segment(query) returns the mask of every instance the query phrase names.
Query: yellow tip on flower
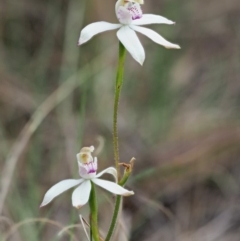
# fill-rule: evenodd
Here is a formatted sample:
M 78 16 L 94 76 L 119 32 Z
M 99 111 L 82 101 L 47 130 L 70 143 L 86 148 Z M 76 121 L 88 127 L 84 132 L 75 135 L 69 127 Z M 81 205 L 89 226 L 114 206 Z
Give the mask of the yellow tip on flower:
M 140 4 L 144 4 L 144 0 L 134 0 L 136 1 L 132 1 Z
M 89 163 L 93 161 L 93 158 L 91 154 L 94 150 L 94 147 L 92 146 L 88 147 L 83 147 L 77 155 L 77 158 L 79 162 L 85 164 Z
M 92 146 L 88 147 L 83 147 L 80 151 L 80 153 L 90 153 L 94 151 L 94 147 Z
M 144 0 L 121 0 L 121 5 L 123 5 L 129 2 L 132 2 L 140 4 L 144 4 Z
M 86 164 L 87 162 L 88 164 L 89 159 L 89 155 L 85 153 L 80 153 L 80 155 L 82 163 Z

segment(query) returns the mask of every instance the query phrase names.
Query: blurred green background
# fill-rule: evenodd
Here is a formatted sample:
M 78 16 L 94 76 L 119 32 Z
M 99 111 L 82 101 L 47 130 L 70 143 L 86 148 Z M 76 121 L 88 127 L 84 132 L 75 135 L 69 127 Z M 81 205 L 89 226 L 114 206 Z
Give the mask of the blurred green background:
M 144 12 L 162 15 L 178 23 L 174 26 L 154 25 L 150 27 L 170 41 L 180 45 L 182 50 L 168 50 L 139 35 L 146 52 L 146 60 L 142 68 L 127 54 L 124 82 L 119 111 L 119 137 L 121 162 L 127 162 L 134 156 L 136 160 L 133 174 L 127 185 L 136 195 L 124 199 L 124 208 L 114 240 L 151 241 L 239 241 L 240 233 L 240 123 L 239 105 L 240 101 L 240 0 L 193 0 L 189 1 L 165 0 L 145 0 Z M 38 210 L 44 194 L 54 183 L 67 178 L 78 178 L 76 156 L 82 146 L 95 145 L 101 170 L 113 164 L 112 121 L 113 97 L 118 48 L 116 30 L 97 36 L 81 47 L 76 47 L 80 31 L 88 23 L 102 20 L 117 23 L 113 0 L 62 0 L 54 1 L 20 0 L 0 0 L 0 6 L 0 189 L 0 239 L 5 240 L 21 241 L 58 240 L 85 240 L 83 231 L 79 225 L 78 213 L 71 205 L 71 191 L 66 192 L 49 205 Z M 110 221 L 114 199 L 108 192 L 98 189 L 100 212 L 99 221 L 102 235 L 105 236 Z M 88 206 L 81 208 L 80 213 L 88 220 Z M 77 224 L 62 235 L 58 235 L 63 228 L 73 224 Z

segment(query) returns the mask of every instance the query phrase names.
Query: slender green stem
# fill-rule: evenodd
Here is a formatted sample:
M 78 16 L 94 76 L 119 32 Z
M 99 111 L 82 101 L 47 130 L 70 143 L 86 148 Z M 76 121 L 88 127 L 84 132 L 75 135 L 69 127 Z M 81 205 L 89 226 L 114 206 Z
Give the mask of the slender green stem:
M 119 211 L 120 209 L 122 198 L 122 196 L 118 195 L 116 198 L 116 199 L 113 215 L 110 227 L 106 238 L 105 241 L 110 241 L 111 238 L 113 234 L 116 224 L 118 216 Z M 124 176 L 120 182 L 119 181 L 119 185 L 124 186 L 128 179 L 129 175 L 124 175 Z
M 110 241 L 111 238 L 113 234 L 116 224 L 118 216 L 118 215 L 120 208 L 122 198 L 119 194 L 116 198 L 115 206 L 113 215 L 110 227 L 106 238 L 105 241 Z
M 98 215 L 97 200 L 95 190 L 95 184 L 91 182 L 92 187 L 91 190 L 89 202 L 90 208 L 91 213 L 90 216 L 91 236 L 91 241 L 93 236 L 94 241 L 100 241 L 98 229 Z
M 115 88 L 114 110 L 113 117 L 113 134 L 114 154 L 115 164 L 117 172 L 118 180 L 120 185 L 124 185 L 126 183 L 122 184 L 121 181 L 120 169 L 119 162 L 119 156 L 118 135 L 118 127 L 117 123 L 118 119 L 118 109 L 121 90 L 122 89 L 124 70 L 124 65 L 126 53 L 126 49 L 125 48 L 122 44 L 123 43 L 119 42 L 119 55 L 117 72 Z M 111 238 L 115 228 L 121 203 L 122 197 L 117 195 L 116 199 L 113 215 L 110 227 L 106 238 L 105 241 L 110 241 Z
M 114 151 L 114 155 L 116 170 L 117 170 L 118 180 L 120 180 L 120 176 L 119 157 L 118 136 L 118 127 L 117 123 L 118 119 L 118 112 L 119 100 L 123 82 L 124 67 L 124 63 L 126 54 L 126 50 L 124 46 L 123 46 L 121 42 L 119 42 L 119 56 L 117 74 L 116 78 L 115 91 L 114 109 L 113 118 L 113 137 Z

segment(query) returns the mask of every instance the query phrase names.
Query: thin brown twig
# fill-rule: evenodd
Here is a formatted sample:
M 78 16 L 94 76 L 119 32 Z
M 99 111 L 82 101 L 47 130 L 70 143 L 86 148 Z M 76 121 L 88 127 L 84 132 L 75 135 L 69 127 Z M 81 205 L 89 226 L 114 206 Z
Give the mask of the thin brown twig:
M 31 218 L 18 223 L 11 227 L 11 228 L 4 237 L 3 240 L 3 241 L 7 241 L 10 236 L 14 233 L 22 226 L 26 224 L 32 223 L 39 222 L 47 223 L 53 225 L 62 229 L 65 227 L 61 224 L 55 221 L 44 218 Z M 66 230 L 66 234 L 67 232 L 71 238 L 72 237 L 75 241 L 79 241 L 78 240 L 70 231 Z

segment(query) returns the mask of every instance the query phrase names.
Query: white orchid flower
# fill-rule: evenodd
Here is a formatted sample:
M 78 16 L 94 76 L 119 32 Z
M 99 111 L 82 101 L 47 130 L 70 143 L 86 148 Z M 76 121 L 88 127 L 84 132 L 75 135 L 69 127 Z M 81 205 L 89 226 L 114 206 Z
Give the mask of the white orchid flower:
M 72 205 L 77 208 L 80 208 L 88 202 L 90 194 L 91 188 L 91 182 L 107 190 L 116 195 L 129 196 L 134 194 L 134 192 L 128 190 L 113 182 L 100 179 L 101 176 L 106 173 L 113 175 L 117 182 L 117 173 L 116 168 L 110 167 L 97 174 L 97 158 L 95 157 L 93 158 L 91 154 L 94 150 L 93 146 L 89 147 L 85 147 L 81 149 L 80 153 L 77 154 L 77 157 L 79 169 L 79 175 L 83 178 L 79 179 L 70 179 L 64 180 L 56 184 L 48 190 L 43 199 L 43 201 L 40 207 L 47 205 L 49 203 L 57 196 L 71 188 L 79 185 L 74 191 L 72 195 Z
M 140 4 L 143 4 L 143 0 L 126 0 L 118 0 L 115 7 L 116 15 L 120 23 L 118 24 L 114 24 L 102 21 L 90 24 L 81 31 L 79 40 L 77 45 L 82 45 L 88 41 L 94 36 L 102 32 L 111 30 L 118 29 L 117 36 L 119 40 L 125 47 L 136 61 L 142 65 L 145 59 L 145 52 L 143 47 L 140 41 L 135 32 L 135 31 L 145 35 L 153 41 L 167 48 L 172 48 L 179 49 L 180 47 L 179 45 L 171 43 L 154 31 L 150 29 L 143 27 L 138 26 L 140 25 L 157 24 L 174 24 L 174 22 L 164 17 L 158 15 L 150 14 L 143 14 Z

